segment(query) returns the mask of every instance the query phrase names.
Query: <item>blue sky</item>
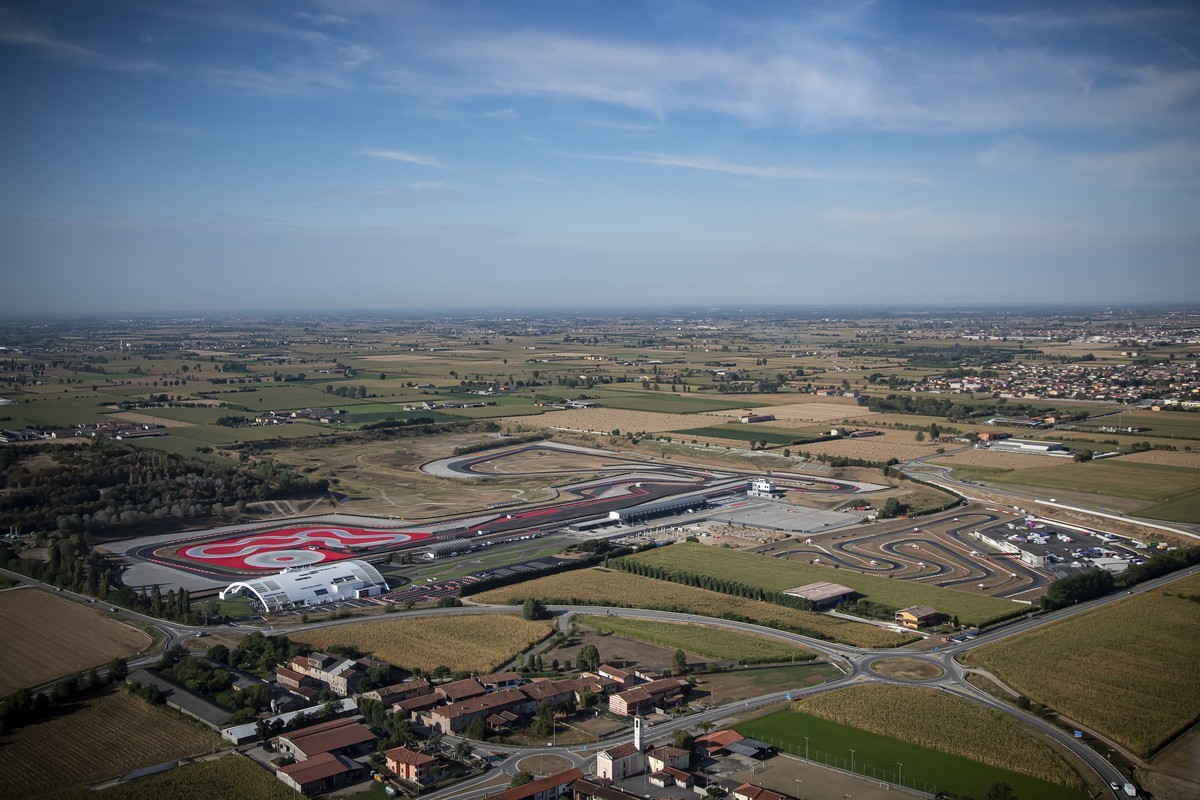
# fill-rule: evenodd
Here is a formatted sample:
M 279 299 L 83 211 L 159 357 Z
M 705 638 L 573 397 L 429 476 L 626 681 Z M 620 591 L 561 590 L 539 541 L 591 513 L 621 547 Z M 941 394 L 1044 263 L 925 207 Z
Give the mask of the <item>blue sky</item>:
M 0 311 L 7 313 L 344 308 L 397 310 L 623 306 L 1200 301 L 1200 13 L 1193 3 L 649 2 L 404 2 L 400 0 L 229 2 L 67 0 L 13 4 L 0 0 L 0 175 Z

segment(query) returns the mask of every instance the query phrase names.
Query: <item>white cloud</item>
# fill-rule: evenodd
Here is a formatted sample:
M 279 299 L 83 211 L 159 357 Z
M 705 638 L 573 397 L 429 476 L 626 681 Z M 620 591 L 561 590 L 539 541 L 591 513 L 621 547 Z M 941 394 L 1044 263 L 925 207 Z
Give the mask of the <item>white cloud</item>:
M 431 157 L 397 150 L 385 149 L 362 149 L 357 152 L 365 156 L 429 167 L 444 169 L 445 165 Z
M 482 116 L 487 118 L 515 120 L 519 118 L 521 114 L 512 108 L 505 108 L 496 110 L 483 112 Z
M 762 179 L 780 179 L 922 184 L 931 183 L 930 179 L 917 173 L 892 170 L 824 170 L 791 165 L 754 165 L 731 162 L 709 156 L 689 156 L 660 153 L 649 153 L 632 155 L 612 155 L 586 154 L 578 157 L 593 159 L 645 164 L 666 167 L 673 167 Z

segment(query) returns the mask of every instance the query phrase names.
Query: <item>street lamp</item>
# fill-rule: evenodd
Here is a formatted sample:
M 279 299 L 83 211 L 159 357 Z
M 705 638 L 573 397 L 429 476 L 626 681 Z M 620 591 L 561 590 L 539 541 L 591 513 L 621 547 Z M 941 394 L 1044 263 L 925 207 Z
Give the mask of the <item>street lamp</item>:
M 902 776 L 902 772 L 903 764 L 898 762 L 898 766 L 899 770 L 898 775 L 898 784 L 903 787 Z
M 798 778 L 795 779 L 796 787 L 796 796 L 799 800 L 800 796 L 800 785 L 802 782 L 802 780 Z
M 809 760 L 809 737 L 805 736 L 804 738 L 805 742 L 805 761 L 808 762 Z
M 855 771 L 855 750 L 850 748 L 851 762 L 851 766 L 850 770 L 853 774 Z

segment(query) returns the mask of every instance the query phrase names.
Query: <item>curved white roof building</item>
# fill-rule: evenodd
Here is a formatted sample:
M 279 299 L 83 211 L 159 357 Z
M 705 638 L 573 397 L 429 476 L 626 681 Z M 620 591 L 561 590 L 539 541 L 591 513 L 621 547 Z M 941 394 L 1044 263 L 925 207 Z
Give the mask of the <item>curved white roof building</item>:
M 220 592 L 220 598 L 251 597 L 263 606 L 265 611 L 271 612 L 293 607 L 313 605 L 379 595 L 388 590 L 386 581 L 374 566 L 359 560 L 345 560 L 321 566 L 284 571 L 271 576 L 235 582 Z

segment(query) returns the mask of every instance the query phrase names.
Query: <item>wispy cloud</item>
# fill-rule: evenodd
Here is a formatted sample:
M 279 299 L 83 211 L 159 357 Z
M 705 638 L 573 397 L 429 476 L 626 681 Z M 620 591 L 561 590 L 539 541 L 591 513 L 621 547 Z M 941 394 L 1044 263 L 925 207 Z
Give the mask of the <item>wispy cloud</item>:
M 366 148 L 358 151 L 360 155 L 381 159 L 388 160 L 441 169 L 446 169 L 445 165 L 431 157 L 399 150 Z
M 1067 166 L 1077 174 L 1095 181 L 1130 188 L 1171 188 L 1200 186 L 1200 141 L 1183 139 L 1154 143 L 1141 148 L 1118 151 L 1100 152 L 1078 155 L 1068 160 Z
M 396 187 L 383 187 L 352 189 L 333 189 L 296 195 L 289 199 L 294 202 L 325 207 L 356 206 L 368 208 L 384 208 L 434 206 L 472 202 L 480 199 L 479 195 L 462 191 L 445 182 L 437 181 L 419 181 Z
M 881 183 L 926 184 L 933 182 L 927 177 L 913 172 L 890 170 L 824 170 L 791 165 L 757 165 L 743 164 L 705 156 L 688 156 L 659 153 L 619 155 L 586 154 L 578 157 L 602 160 L 646 164 L 663 167 L 673 167 L 761 179 L 872 182 Z
M 519 112 L 512 108 L 505 108 L 501 109 L 483 112 L 482 116 L 486 118 L 514 120 L 520 117 Z
M 89 48 L 63 38 L 50 29 L 27 22 L 10 9 L 0 7 L 0 44 L 34 49 L 46 57 L 54 60 L 77 65 L 124 72 L 147 72 L 161 69 L 161 65 L 150 59 L 125 59 Z

